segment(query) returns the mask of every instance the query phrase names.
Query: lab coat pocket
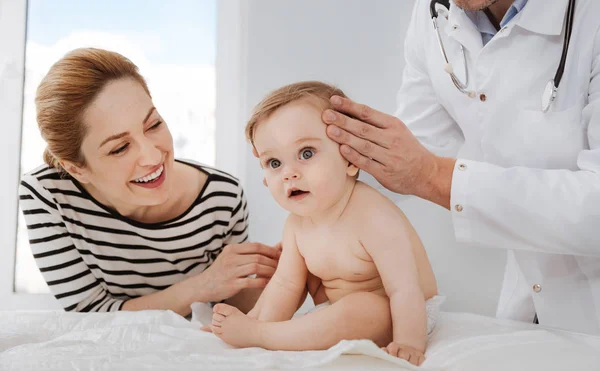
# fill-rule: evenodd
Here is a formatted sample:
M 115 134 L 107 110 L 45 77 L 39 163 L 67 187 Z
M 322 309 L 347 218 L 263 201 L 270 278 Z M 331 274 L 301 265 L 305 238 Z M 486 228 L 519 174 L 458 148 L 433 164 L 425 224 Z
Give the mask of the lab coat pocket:
M 584 98 L 582 94 L 573 105 L 563 110 L 543 112 L 540 110 L 524 109 L 519 112 L 514 123 L 515 131 L 518 135 L 515 139 L 515 145 L 520 145 L 515 149 L 521 148 L 520 161 L 525 166 L 550 169 L 554 168 L 577 169 L 577 156 L 586 146 L 585 128 L 581 121 L 584 104 Z

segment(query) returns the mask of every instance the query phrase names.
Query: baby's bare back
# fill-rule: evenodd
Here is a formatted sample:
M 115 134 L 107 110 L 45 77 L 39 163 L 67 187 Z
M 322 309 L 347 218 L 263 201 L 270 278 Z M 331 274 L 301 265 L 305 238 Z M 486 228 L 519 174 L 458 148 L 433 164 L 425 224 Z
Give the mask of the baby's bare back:
M 316 226 L 308 220 L 303 220 L 296 230 L 296 237 L 299 251 L 304 258 L 308 269 L 311 274 L 309 281 L 309 289 L 317 304 L 322 301 L 317 299 L 326 297 L 330 302 L 334 303 L 350 293 L 359 292 L 370 292 L 383 296 L 387 296 L 378 269 L 362 242 L 360 230 L 371 221 L 365 219 L 361 210 L 366 200 L 369 205 L 376 208 L 392 207 L 402 214 L 403 225 L 391 224 L 385 228 L 402 228 L 407 231 L 415 258 L 421 286 L 426 300 L 437 294 L 437 288 L 436 281 L 424 248 L 418 236 L 402 212 L 390 201 L 371 187 L 358 181 L 346 209 L 337 221 L 330 225 Z

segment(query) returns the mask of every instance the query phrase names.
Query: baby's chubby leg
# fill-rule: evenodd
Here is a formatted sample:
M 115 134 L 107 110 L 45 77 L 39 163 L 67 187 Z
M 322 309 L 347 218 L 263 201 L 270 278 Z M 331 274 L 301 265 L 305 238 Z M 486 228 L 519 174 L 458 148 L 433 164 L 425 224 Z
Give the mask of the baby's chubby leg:
M 214 307 L 213 321 L 211 328 L 214 333 L 230 345 L 241 347 L 260 347 L 271 350 L 321 350 L 328 349 L 342 340 L 370 339 L 381 347 L 387 346 L 392 340 L 392 324 L 389 301 L 387 297 L 365 292 L 360 292 L 347 295 L 330 306 L 315 312 L 283 322 L 262 322 L 248 317 L 235 308 L 224 304 L 219 304 Z

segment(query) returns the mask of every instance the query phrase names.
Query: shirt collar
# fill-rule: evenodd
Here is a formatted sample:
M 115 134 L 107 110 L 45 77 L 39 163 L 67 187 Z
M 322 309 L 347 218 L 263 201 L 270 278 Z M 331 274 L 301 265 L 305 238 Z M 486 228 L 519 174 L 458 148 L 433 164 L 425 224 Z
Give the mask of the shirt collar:
M 465 11 L 465 13 L 471 20 L 475 25 L 480 32 L 492 35 L 495 35 L 497 31 L 494 27 L 491 22 L 483 11 Z M 506 13 L 503 18 L 500 22 L 500 27 L 503 27 L 514 18 L 514 16 L 520 12 L 525 6 L 528 0 L 515 0 Z
M 532 32 L 549 35 L 560 35 L 562 31 L 567 7 L 569 0 L 552 0 L 551 7 L 548 3 L 548 0 L 515 0 L 508 12 L 515 11 L 520 13 L 519 18 L 515 20 L 517 25 Z M 459 8 L 452 0 L 449 13 L 449 18 L 460 18 L 457 13 L 463 13 L 471 19 L 474 25 L 484 25 L 479 31 L 490 33 L 493 29 L 493 27 L 483 12 L 467 12 Z M 486 17 L 487 23 L 482 20 L 478 17 Z
M 517 13 L 521 11 L 524 7 L 528 0 L 515 0 L 511 7 L 511 8 L 515 8 L 515 9 Z

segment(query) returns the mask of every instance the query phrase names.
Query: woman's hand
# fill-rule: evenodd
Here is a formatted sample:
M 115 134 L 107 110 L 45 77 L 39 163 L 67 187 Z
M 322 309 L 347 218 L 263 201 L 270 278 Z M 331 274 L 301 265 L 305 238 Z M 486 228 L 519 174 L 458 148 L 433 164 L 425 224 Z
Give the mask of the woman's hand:
M 243 243 L 226 246 L 216 259 L 198 278 L 201 282 L 202 288 L 207 291 L 204 296 L 209 299 L 199 301 L 206 301 L 217 302 L 232 297 L 244 289 L 251 288 L 264 288 L 275 272 L 281 252 L 279 243 L 275 248 L 258 243 Z M 248 277 L 255 274 L 257 277 Z
M 374 176 L 385 188 L 397 193 L 415 195 L 449 208 L 451 183 L 455 159 L 437 157 L 424 147 L 400 119 L 339 96 L 332 96 L 331 102 L 335 110 L 325 110 L 321 119 L 327 124 L 327 136 L 340 144 L 340 152 L 351 163 Z

